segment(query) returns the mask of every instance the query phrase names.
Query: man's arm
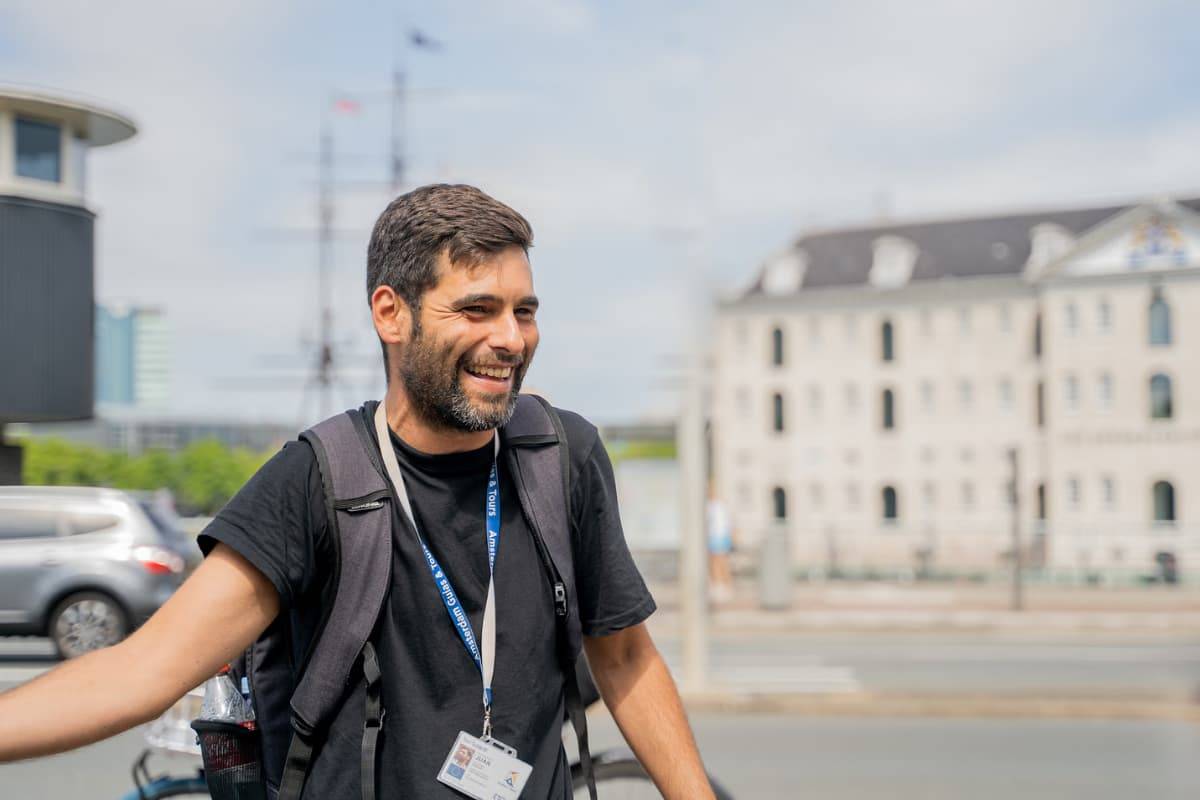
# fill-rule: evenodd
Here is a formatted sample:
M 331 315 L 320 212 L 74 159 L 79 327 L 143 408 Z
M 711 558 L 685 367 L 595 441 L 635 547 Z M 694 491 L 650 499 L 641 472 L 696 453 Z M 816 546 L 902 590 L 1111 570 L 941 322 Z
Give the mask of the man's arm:
M 584 644 L 587 657 L 602 696 L 626 740 L 666 800 L 693 800 L 713 797 L 702 763 L 674 682 L 643 623 L 606 636 L 585 637 Z
M 0 762 L 52 754 L 93 743 L 155 718 L 189 690 L 203 682 L 255 640 L 279 612 L 279 597 L 272 583 L 250 563 L 224 544 L 218 544 L 197 570 L 143 626 L 123 642 L 66 663 L 24 685 L 0 695 Z

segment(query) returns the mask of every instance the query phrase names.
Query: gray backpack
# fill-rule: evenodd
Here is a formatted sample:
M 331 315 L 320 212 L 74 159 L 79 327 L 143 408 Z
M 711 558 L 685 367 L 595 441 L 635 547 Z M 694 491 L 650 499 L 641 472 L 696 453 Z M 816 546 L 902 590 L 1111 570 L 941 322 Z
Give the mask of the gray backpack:
M 298 643 L 284 613 L 245 652 L 233 668 L 235 675 L 249 678 L 260 737 L 262 771 L 270 800 L 300 800 L 309 771 L 335 715 L 358 679 L 366 682 L 361 768 L 363 800 L 375 800 L 376 747 L 384 713 L 380 695 L 380 667 L 370 639 L 391 583 L 392 535 L 394 494 L 368 427 L 378 403 L 370 402 L 317 424 L 300 435 L 314 450 L 323 482 L 325 506 L 337 556 L 321 614 L 308 644 Z M 582 765 L 593 800 L 595 794 L 584 709 L 599 698 L 581 653 L 582 641 L 570 530 L 569 450 L 561 420 L 548 403 L 536 396 L 521 395 L 513 417 L 500 433 L 508 468 L 554 594 L 558 651 L 564 674 L 566 708 L 577 737 Z

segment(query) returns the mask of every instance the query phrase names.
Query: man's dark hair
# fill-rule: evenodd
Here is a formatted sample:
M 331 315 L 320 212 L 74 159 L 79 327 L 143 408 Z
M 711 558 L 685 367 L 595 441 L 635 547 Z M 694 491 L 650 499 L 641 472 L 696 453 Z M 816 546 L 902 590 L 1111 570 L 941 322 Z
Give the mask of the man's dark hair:
M 387 285 L 397 292 L 413 312 L 415 325 L 423 294 L 437 283 L 437 257 L 445 250 L 452 265 L 470 267 L 510 246 L 519 246 L 527 252 L 532 245 L 533 234 L 530 225 L 522 215 L 473 186 L 436 184 L 418 188 L 398 197 L 390 203 L 377 220 L 368 247 L 367 270 L 368 300 L 378 286 Z

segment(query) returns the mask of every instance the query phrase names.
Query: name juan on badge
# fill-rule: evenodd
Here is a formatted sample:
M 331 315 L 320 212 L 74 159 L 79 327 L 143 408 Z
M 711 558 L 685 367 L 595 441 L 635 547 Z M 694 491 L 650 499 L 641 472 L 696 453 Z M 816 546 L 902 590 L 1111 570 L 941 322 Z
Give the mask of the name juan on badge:
M 489 737 L 483 738 L 476 737 L 466 732 L 460 732 L 437 777 L 438 781 L 476 800 L 517 800 L 532 771 L 532 767 L 516 757 L 515 750 Z

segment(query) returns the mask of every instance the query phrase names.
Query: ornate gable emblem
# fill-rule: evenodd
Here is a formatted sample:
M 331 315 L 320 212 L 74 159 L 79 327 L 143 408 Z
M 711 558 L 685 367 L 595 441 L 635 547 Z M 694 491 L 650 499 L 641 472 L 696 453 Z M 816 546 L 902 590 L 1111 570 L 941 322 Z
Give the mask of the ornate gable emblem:
M 1158 216 L 1154 216 L 1138 225 L 1133 232 L 1129 254 L 1129 263 L 1132 268 L 1137 269 L 1154 266 L 1185 266 L 1187 262 L 1187 252 L 1184 238 L 1176 225 Z

